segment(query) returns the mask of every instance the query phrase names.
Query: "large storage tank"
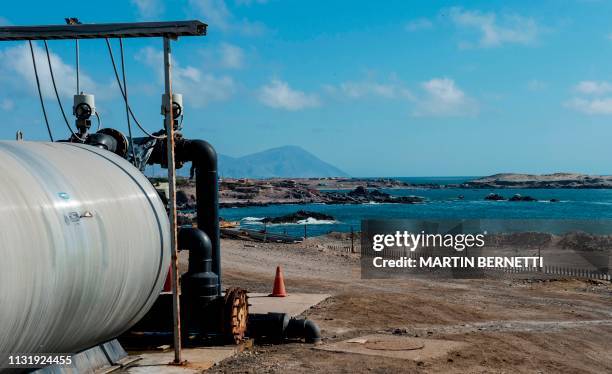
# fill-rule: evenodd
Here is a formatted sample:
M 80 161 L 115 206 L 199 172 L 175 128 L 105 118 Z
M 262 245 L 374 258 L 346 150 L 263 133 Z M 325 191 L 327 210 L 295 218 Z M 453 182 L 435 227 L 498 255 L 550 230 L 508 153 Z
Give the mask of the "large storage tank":
M 163 285 L 170 261 L 169 224 L 165 209 L 154 188 L 144 176 L 128 162 L 112 153 L 89 146 L 63 143 L 0 141 L 0 354 L 38 352 L 45 353 L 60 352 L 71 353 L 80 351 L 113 338 L 126 330 L 144 316 L 157 297 Z

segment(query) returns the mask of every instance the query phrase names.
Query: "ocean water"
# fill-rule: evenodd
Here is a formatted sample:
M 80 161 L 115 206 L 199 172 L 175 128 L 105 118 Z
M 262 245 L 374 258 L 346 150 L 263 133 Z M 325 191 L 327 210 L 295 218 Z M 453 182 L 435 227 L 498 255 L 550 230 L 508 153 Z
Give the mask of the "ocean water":
M 506 189 L 410 189 L 382 190 L 394 195 L 414 195 L 424 197 L 425 201 L 420 204 L 385 204 L 339 205 L 310 204 L 300 205 L 275 205 L 264 207 L 230 208 L 221 209 L 220 215 L 227 220 L 240 221 L 242 227 L 254 229 L 263 229 L 263 225 L 258 220 L 264 217 L 273 217 L 304 210 L 319 212 L 333 216 L 336 220 L 319 222 L 314 221 L 297 224 L 267 225 L 266 229 L 271 232 L 303 235 L 305 223 L 308 236 L 317 236 L 333 231 L 348 232 L 352 228 L 358 232 L 361 219 L 462 218 L 483 218 L 498 219 L 502 218 L 521 219 L 537 218 L 558 219 L 593 219 L 612 218 L 612 189 Z M 490 193 L 497 193 L 507 198 L 517 193 L 534 197 L 539 200 L 531 202 L 487 201 L 483 199 Z M 417 183 L 457 183 L 474 178 L 468 177 L 438 178 L 395 178 Z M 560 202 L 549 202 L 555 198 Z M 461 194 L 464 198 L 458 199 Z

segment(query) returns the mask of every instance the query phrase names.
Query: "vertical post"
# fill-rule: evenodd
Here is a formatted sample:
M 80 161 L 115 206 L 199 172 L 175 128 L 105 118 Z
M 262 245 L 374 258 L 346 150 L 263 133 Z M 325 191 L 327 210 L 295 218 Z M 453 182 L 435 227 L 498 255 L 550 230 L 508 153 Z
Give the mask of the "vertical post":
M 308 238 L 307 237 L 307 225 L 305 222 L 304 227 L 304 239 Z
M 75 40 L 76 46 L 75 44 L 76 54 L 76 93 L 77 95 L 80 94 L 80 88 L 79 65 L 79 43 L 78 38 L 77 40 Z
M 178 262 L 177 237 L 176 191 L 175 159 L 174 154 L 174 123 L 172 105 L 171 62 L 171 56 L 170 39 L 166 35 L 163 39 L 165 84 L 165 123 L 167 138 L 167 160 L 168 166 L 169 202 L 170 217 L 171 239 L 171 268 L 172 278 L 174 345 L 174 363 L 179 364 L 182 362 L 181 357 L 181 331 L 180 312 Z

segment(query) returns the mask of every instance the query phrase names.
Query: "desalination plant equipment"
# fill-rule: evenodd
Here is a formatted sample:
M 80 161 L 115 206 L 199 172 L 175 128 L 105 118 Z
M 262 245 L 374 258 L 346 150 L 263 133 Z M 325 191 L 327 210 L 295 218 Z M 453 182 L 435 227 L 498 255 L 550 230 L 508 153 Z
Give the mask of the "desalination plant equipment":
M 78 353 L 76 367 L 94 368 L 93 362 L 101 357 L 113 364 L 125 353 L 115 338 L 138 325 L 138 331 L 155 331 L 175 337 L 176 361 L 180 362 L 181 333 L 185 342 L 212 339 L 237 342 L 244 337 L 247 319 L 246 291 L 234 288 L 222 293 L 221 279 L 217 173 L 217 156 L 212 146 L 204 140 L 184 139 L 181 134 L 183 104 L 181 95 L 172 93 L 170 41 L 179 37 L 206 35 L 206 24 L 197 21 L 102 24 L 80 24 L 76 19 L 67 19 L 67 25 L 26 27 L 22 26 L 0 27 L 0 41 L 25 41 L 29 43 L 37 86 L 50 142 L 0 141 L 0 255 L 3 269 L 0 274 L 0 364 L 12 353 L 22 354 L 63 352 Z M 58 95 L 47 39 L 76 39 L 78 83 L 78 39 L 105 38 L 120 93 L 125 104 L 129 135 L 110 127 L 100 128 L 94 95 L 76 90 L 72 108 L 76 130 L 72 129 Z M 164 42 L 165 89 L 161 111 L 165 118 L 165 130 L 146 132 L 129 105 L 123 53 L 123 37 L 162 37 Z M 47 118 L 32 41 L 43 40 L 54 91 L 69 133 L 67 137 L 54 139 Z M 176 228 L 175 181 L 174 168 L 192 162 L 196 181 L 197 227 Z M 164 203 L 143 172 L 147 164 L 158 164 L 169 169 L 169 219 Z M 178 300 L 177 248 L 189 251 L 189 268 L 181 277 L 182 295 Z M 171 263 L 174 294 L 160 294 Z M 110 42 L 119 39 L 121 79 Z M 133 137 L 131 121 L 145 133 L 145 137 Z M 99 128 L 92 131 L 95 116 Z

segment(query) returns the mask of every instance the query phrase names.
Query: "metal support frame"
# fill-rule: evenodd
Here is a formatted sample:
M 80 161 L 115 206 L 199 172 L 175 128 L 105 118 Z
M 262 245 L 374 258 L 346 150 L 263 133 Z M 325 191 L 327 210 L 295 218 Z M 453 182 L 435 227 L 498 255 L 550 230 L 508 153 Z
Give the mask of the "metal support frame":
M 179 365 L 182 361 L 181 356 L 181 335 L 180 304 L 178 288 L 179 281 L 178 266 L 177 227 L 176 196 L 176 182 L 175 165 L 174 142 L 174 125 L 172 105 L 171 57 L 171 51 L 170 40 L 167 36 L 163 38 L 164 64 L 165 98 L 165 124 L 167 136 L 168 183 L 169 185 L 169 201 L 171 236 L 171 244 L 172 258 L 171 263 L 173 306 L 174 352 L 175 354 L 174 363 Z
M 124 23 L 92 24 L 59 25 L 45 26 L 8 26 L 0 27 L 0 41 L 33 40 L 76 39 L 117 38 L 144 37 L 171 37 L 175 38 L 181 36 L 199 36 L 206 35 L 206 31 L 207 25 L 197 20 L 190 21 L 154 22 Z
M 42 26 L 16 26 L 0 27 L 0 41 L 73 39 L 77 41 L 77 53 L 76 57 L 77 69 L 79 64 L 78 49 L 78 39 L 120 38 L 143 37 L 163 37 L 165 92 L 165 125 L 167 136 L 167 148 L 170 222 L 171 230 L 171 267 L 173 302 L 174 349 L 175 355 L 173 364 L 182 364 L 181 351 L 181 333 L 178 262 L 177 233 L 176 188 L 176 182 L 174 144 L 174 123 L 172 106 L 171 53 L 170 39 L 176 39 L 180 36 L 199 36 L 206 35 L 207 25 L 197 20 L 190 21 L 154 22 L 97 24 L 77 24 Z M 77 80 L 77 91 L 80 85 Z

